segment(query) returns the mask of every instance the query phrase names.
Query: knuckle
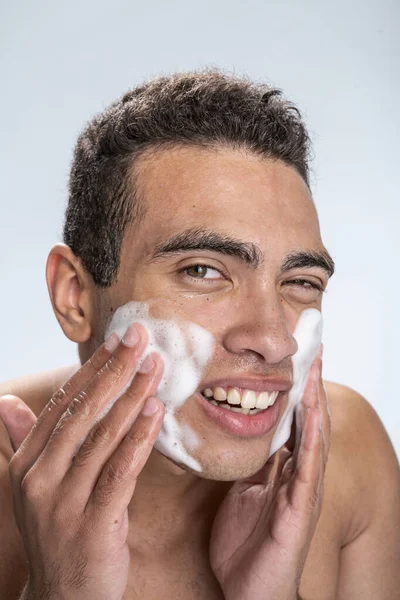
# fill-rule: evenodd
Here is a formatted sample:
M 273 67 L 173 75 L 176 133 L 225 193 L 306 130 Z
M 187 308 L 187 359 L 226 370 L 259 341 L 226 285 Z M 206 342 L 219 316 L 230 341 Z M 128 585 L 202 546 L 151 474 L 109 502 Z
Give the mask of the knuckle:
M 142 446 L 148 441 L 148 434 L 141 429 L 136 427 L 131 427 L 131 429 L 127 432 L 126 439 L 128 439 L 131 444 L 133 450 L 138 450 Z
M 98 355 L 94 354 L 88 359 L 87 363 L 88 367 L 92 372 L 96 372 L 99 371 L 103 364 Z
M 119 378 L 124 374 L 125 370 L 125 366 L 124 364 L 117 356 L 113 355 L 106 362 L 104 366 L 100 371 L 101 374 L 103 370 L 104 371 L 108 371 L 118 378 Z
M 51 398 L 50 403 L 51 406 L 62 406 L 65 402 L 67 396 L 66 392 L 63 387 L 59 389 L 59 390 L 55 392 Z
M 139 398 L 144 394 L 138 389 L 137 385 L 132 385 L 132 384 L 127 387 L 127 388 L 124 393 L 124 396 L 129 400 L 139 400 Z
M 87 437 L 87 441 L 89 445 L 96 446 L 101 445 L 108 442 L 111 438 L 111 433 L 110 429 L 103 420 L 100 420 L 90 431 Z
M 96 493 L 98 504 L 105 505 L 109 504 L 116 488 L 121 482 L 125 480 L 130 468 L 125 463 L 110 463 L 103 471 L 103 473 L 98 485 L 97 495 Z
M 312 493 L 309 497 L 307 507 L 310 514 L 314 511 L 316 506 L 317 506 L 319 499 L 319 492 L 317 488 L 313 488 Z
M 69 416 L 70 415 L 75 415 L 82 412 L 83 407 L 87 404 L 88 396 L 86 392 L 85 391 L 81 391 L 75 396 L 69 405 L 67 411 Z
M 116 463 L 111 463 L 109 464 L 105 474 L 106 474 L 105 481 L 107 482 L 111 482 L 113 485 L 118 484 L 125 479 L 128 473 L 129 469 L 127 463 L 124 461 L 119 461 Z
M 73 458 L 73 462 L 74 466 L 81 467 L 86 465 L 90 461 L 97 450 L 109 442 L 111 438 L 111 431 L 100 421 L 97 425 L 92 428 L 88 434 L 86 439 L 77 453 Z

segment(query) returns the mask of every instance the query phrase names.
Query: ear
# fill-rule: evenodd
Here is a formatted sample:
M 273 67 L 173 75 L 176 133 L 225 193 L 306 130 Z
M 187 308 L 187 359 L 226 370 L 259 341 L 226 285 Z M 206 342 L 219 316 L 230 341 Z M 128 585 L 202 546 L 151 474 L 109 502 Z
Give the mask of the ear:
M 83 343 L 91 339 L 93 327 L 93 308 L 95 300 L 95 286 L 92 278 L 82 265 L 80 260 L 67 245 L 59 243 L 52 248 L 47 259 L 46 272 L 46 277 L 49 294 L 55 315 L 65 335 L 72 341 L 79 343 Z

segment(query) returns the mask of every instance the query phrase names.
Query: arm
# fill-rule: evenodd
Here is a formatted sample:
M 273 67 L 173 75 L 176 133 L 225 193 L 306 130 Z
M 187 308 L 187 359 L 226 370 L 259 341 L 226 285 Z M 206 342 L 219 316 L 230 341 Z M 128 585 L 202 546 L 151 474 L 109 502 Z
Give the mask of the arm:
M 372 407 L 360 396 L 353 391 L 349 391 L 346 402 L 348 428 L 342 440 L 344 449 L 347 455 L 351 479 L 356 491 L 352 496 L 353 515 L 351 531 L 341 550 L 340 569 L 337 599 L 343 600 L 393 600 L 398 593 L 400 586 L 400 485 L 398 462 L 393 448 L 382 424 Z

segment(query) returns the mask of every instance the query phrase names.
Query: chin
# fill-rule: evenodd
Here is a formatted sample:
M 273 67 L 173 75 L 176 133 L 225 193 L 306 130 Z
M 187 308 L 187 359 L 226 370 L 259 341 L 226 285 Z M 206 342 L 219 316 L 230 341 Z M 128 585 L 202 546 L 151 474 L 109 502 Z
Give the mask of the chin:
M 241 451 L 235 451 L 225 448 L 213 448 L 213 451 L 205 451 L 204 446 L 191 454 L 201 465 L 203 471 L 196 471 L 167 457 L 164 457 L 169 461 L 184 471 L 191 473 L 200 478 L 209 480 L 230 482 L 250 477 L 259 471 L 265 464 L 269 456 L 269 450 L 270 444 L 263 442 L 261 448 L 255 452 L 253 441 L 252 447 Z

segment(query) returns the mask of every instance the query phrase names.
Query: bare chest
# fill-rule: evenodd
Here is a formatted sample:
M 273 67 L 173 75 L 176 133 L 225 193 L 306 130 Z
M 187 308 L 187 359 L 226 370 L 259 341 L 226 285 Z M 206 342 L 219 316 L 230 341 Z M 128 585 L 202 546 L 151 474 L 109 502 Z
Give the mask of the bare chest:
M 195 556 L 191 558 L 187 555 L 172 562 L 167 566 L 161 566 L 150 561 L 146 564 L 137 564 L 131 566 L 128 585 L 123 600 L 225 600 L 222 591 L 212 572 L 206 557 Z M 320 522 L 312 542 L 303 573 L 300 589 L 300 595 L 308 600 L 335 600 L 339 571 L 340 546 L 334 524 L 334 519 L 326 521 L 324 517 Z
M 192 557 L 187 556 L 164 567 L 154 563 L 132 565 L 130 571 L 128 584 L 124 596 L 124 600 L 161 600 L 166 599 L 181 600 L 225 600 L 219 585 L 212 572 L 207 560 L 202 557 Z

